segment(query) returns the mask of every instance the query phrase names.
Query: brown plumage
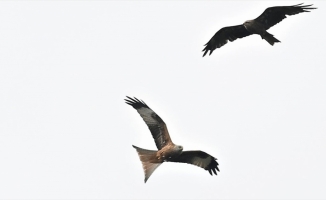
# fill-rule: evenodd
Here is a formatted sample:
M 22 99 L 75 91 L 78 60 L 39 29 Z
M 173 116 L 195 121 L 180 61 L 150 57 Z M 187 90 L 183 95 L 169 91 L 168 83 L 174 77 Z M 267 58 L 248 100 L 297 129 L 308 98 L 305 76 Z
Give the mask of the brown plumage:
M 306 5 L 298 4 L 291 6 L 282 6 L 270 7 L 265 10 L 260 16 L 253 20 L 247 20 L 244 24 L 240 25 L 225 27 L 216 32 L 214 36 L 204 45 L 206 47 L 201 51 L 204 51 L 203 57 L 209 52 L 210 56 L 214 50 L 223 46 L 229 41 L 233 41 L 239 38 L 242 38 L 254 34 L 258 34 L 272 46 L 276 43 L 280 41 L 271 34 L 266 31 L 273 26 L 285 19 L 287 15 L 293 15 L 298 14 L 304 12 L 310 12 L 311 9 L 317 9 L 309 6 L 313 5 Z
M 131 98 L 127 96 L 126 103 L 130 105 L 136 109 L 147 125 L 151 132 L 157 147 L 159 151 L 152 150 L 148 150 L 137 147 L 133 145 L 137 152 L 142 163 L 143 168 L 145 176 L 145 183 L 158 166 L 159 166 L 164 162 L 178 162 L 192 164 L 202 168 L 209 171 L 212 176 L 213 172 L 216 176 L 219 170 L 217 161 L 216 163 L 216 158 L 202 151 L 183 151 L 183 147 L 179 145 L 174 144 L 171 139 L 165 123 L 155 112 L 146 105 L 146 103 L 136 98 Z

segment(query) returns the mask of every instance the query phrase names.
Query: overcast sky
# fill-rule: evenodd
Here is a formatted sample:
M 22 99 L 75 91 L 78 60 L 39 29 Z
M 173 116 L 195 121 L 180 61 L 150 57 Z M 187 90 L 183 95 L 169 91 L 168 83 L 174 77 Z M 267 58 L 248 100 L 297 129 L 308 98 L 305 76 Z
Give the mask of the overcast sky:
M 146 1 L 0 1 L 0 199 L 266 199 L 326 199 L 326 175 L 326 67 L 325 63 L 326 29 L 324 24 L 326 1 L 303 2 L 317 6 L 318 10 L 289 17 L 268 31 L 282 42 L 271 46 L 257 35 L 230 42 L 210 55 L 202 58 L 203 45 L 222 27 L 240 24 L 261 14 L 267 7 L 298 4 L 302 1 Z M 195 166 L 179 163 L 164 163 L 155 171 L 146 184 L 140 160 L 132 144 L 147 149 L 155 149 L 155 144 L 147 127 L 137 112 L 123 101 L 126 95 L 142 99 L 166 122 L 173 142 L 183 146 L 185 150 L 202 150 L 218 158 L 221 172 L 216 176 L 210 176 L 208 172 Z

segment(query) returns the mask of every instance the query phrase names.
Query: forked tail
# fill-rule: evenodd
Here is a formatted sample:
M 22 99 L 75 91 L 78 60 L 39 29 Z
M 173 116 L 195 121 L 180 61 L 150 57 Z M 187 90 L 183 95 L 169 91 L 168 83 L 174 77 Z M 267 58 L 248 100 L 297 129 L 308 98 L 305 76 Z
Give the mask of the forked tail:
M 275 44 L 273 43 L 281 42 L 277 39 L 271 34 L 267 32 L 264 33 L 266 34 L 261 35 L 262 38 L 266 40 L 269 44 L 273 46 Z
M 156 168 L 162 164 L 156 157 L 156 155 L 157 151 L 143 149 L 132 145 L 136 150 L 142 163 L 143 171 L 144 169 L 145 179 L 145 183 L 149 178 Z

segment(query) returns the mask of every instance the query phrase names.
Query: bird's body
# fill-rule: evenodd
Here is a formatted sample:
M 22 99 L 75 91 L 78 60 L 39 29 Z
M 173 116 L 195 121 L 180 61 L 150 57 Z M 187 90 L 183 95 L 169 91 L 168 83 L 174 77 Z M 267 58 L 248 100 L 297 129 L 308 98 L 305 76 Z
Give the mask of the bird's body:
M 267 32 L 264 27 L 263 24 L 258 21 L 254 20 L 247 20 L 243 25 L 246 29 L 246 30 L 252 34 L 257 34 L 261 36 L 261 38 L 266 40 L 269 44 L 273 46 L 275 42 L 280 42 L 279 40 L 274 37 L 273 36 L 273 35 Z
M 244 22 L 243 25 L 246 29 L 249 32 L 253 34 L 258 34 L 260 35 L 265 33 L 266 31 L 263 27 L 263 25 L 258 22 L 257 22 L 254 20 L 248 20 Z
M 155 155 L 157 160 L 156 162 L 164 163 L 162 162 L 167 161 L 172 158 L 180 155 L 181 154 L 183 149 L 182 146 L 176 145 L 172 143 L 168 144 L 161 149 L 157 151 Z
M 310 9 L 317 9 L 310 7 L 312 5 L 307 5 L 297 4 L 299 5 L 287 6 L 282 6 L 270 7 L 265 10 L 260 16 L 255 19 L 245 21 L 243 24 L 234 26 L 225 27 L 219 30 L 205 45 L 203 57 L 209 52 L 209 56 L 217 48 L 224 46 L 228 41 L 233 41 L 239 38 L 246 37 L 253 34 L 258 34 L 272 46 L 276 43 L 280 41 L 271 34 L 266 31 L 273 26 L 285 19 L 287 15 L 293 15 L 304 12 L 310 12 Z
M 132 106 L 136 109 L 143 119 L 149 128 L 155 141 L 158 150 L 148 150 L 137 147 L 133 145 L 137 152 L 142 163 L 143 168 L 145 176 L 145 183 L 158 166 L 159 166 L 164 162 L 178 162 L 192 164 L 203 168 L 208 171 L 212 176 L 212 172 L 217 175 L 218 167 L 218 163 L 216 162 L 216 158 L 202 151 L 183 151 L 183 147 L 179 145 L 175 145 L 172 141 L 169 135 L 166 125 L 162 119 L 142 101 L 141 101 L 136 98 L 133 99 L 127 96 L 126 103 Z

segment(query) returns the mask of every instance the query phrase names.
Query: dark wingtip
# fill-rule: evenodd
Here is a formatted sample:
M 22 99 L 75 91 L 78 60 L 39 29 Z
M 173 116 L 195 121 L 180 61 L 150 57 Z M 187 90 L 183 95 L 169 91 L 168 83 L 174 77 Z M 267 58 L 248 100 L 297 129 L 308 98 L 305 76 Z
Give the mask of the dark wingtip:
M 211 55 L 213 51 L 211 50 L 206 49 L 206 50 L 203 55 L 203 57 L 209 52 L 207 51 L 211 51 L 209 53 L 209 57 Z
M 126 95 L 127 99 L 124 99 L 126 104 L 130 105 L 136 109 L 143 107 L 145 107 L 149 108 L 145 102 L 136 98 L 137 97 L 132 98 L 128 96 L 127 97 Z
M 206 57 L 204 56 L 206 55 L 208 51 L 205 51 L 205 52 L 202 57 Z
M 298 7 L 303 9 L 303 12 L 311 12 L 308 10 L 304 10 L 307 9 L 318 9 L 314 7 L 309 7 L 312 6 L 313 6 L 313 4 L 307 5 L 301 5 L 304 3 L 299 3 L 301 4 L 294 5 L 294 7 Z
M 127 104 L 127 101 L 133 101 L 133 99 L 131 97 L 127 96 L 126 95 L 126 99 L 124 99 L 126 102 Z
M 133 105 L 135 102 L 136 101 L 132 98 L 128 96 L 127 95 L 125 100 L 124 98 L 126 104 L 131 105 Z
M 303 4 L 304 3 L 300 3 L 300 4 L 293 5 L 295 6 L 299 6 Z
M 207 53 L 208 51 L 207 46 L 201 51 L 205 51 L 203 55 L 203 58 Z M 207 45 L 206 43 L 205 45 Z
M 217 171 L 220 172 L 219 168 L 218 167 L 219 164 L 215 161 L 217 160 L 214 156 L 213 159 L 209 165 L 209 166 L 205 169 L 209 171 L 210 175 L 213 175 L 213 172 L 216 176 L 217 175 Z

